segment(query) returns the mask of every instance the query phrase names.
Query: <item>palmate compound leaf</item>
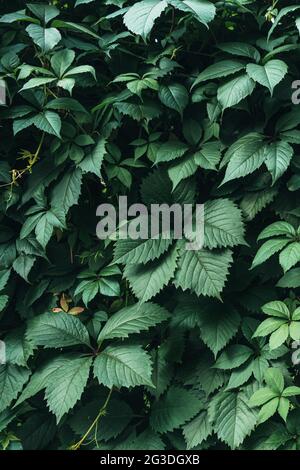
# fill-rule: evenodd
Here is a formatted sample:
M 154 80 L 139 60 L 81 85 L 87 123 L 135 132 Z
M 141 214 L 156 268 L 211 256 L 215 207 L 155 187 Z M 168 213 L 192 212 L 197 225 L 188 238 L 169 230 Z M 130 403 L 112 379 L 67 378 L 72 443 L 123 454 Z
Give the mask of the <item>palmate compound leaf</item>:
M 114 252 L 114 262 L 119 263 L 128 264 L 126 263 L 135 264 L 140 263 L 144 264 L 155 259 L 160 257 L 164 252 L 168 250 L 173 241 L 171 238 L 172 237 L 166 238 L 159 237 L 158 239 L 138 239 L 136 240 L 128 238 L 129 239 L 118 239 L 115 245 Z
M 242 444 L 247 435 L 249 435 L 254 428 L 256 424 L 257 417 L 255 412 L 248 406 L 249 398 L 244 392 L 237 392 L 232 391 L 228 392 L 221 392 L 210 402 L 209 411 L 210 420 L 213 425 L 214 430 L 222 441 L 229 445 L 230 449 L 236 449 Z
M 101 331 L 97 341 L 100 342 L 105 339 L 120 338 L 127 338 L 130 334 L 139 332 L 143 330 L 147 330 L 151 327 L 168 319 L 170 315 L 168 311 L 156 304 L 149 302 L 141 304 L 135 304 L 129 307 L 125 307 L 110 317 Z
M 88 380 L 90 369 L 93 359 L 90 357 L 78 357 L 58 368 L 51 376 L 51 379 L 46 388 L 45 396 L 49 409 L 55 414 L 58 424 L 65 413 L 72 409 L 81 396 Z
M 172 431 L 174 429 L 178 428 L 194 417 L 202 406 L 202 403 L 200 399 L 190 391 L 178 386 L 172 386 L 167 392 L 166 394 L 153 404 L 150 417 L 150 424 L 154 431 L 161 433 Z
M 27 334 L 28 339 L 32 341 L 37 346 L 43 346 L 46 348 L 58 348 L 82 344 L 90 346 L 89 335 L 87 330 L 79 318 L 62 312 L 57 314 L 53 313 L 46 313 L 38 316 L 31 320 L 28 325 Z
M 138 299 L 142 302 L 146 302 L 159 293 L 164 286 L 168 284 L 173 277 L 177 266 L 178 250 L 175 245 L 170 251 L 157 260 L 148 263 L 144 265 L 142 264 L 135 265 L 131 264 L 127 264 L 124 270 L 124 277 L 128 280 L 132 290 Z
M 145 40 L 153 28 L 156 19 L 159 18 L 162 13 L 166 8 L 168 4 L 166 0 L 145 0 L 136 3 L 131 7 L 129 9 L 124 16 L 124 22 L 127 28 L 132 32 L 141 35 Z
M 0 412 L 1 412 L 10 405 L 10 404 L 17 396 L 27 381 L 31 373 L 29 369 L 15 365 L 7 363 L 7 364 L 0 365 Z
M 228 250 L 217 252 L 202 249 L 197 251 L 182 250 L 178 263 L 178 268 L 175 275 L 174 283 L 176 287 L 180 287 L 184 290 L 188 289 L 195 292 L 199 297 L 200 295 L 220 298 L 220 294 L 224 287 L 232 260 L 232 252 Z
M 123 387 L 133 387 L 139 385 L 144 385 L 153 386 L 151 379 L 152 366 L 150 357 L 140 346 L 132 345 L 119 345 L 115 346 L 109 346 L 100 353 L 95 360 L 94 365 L 94 376 L 98 379 L 99 383 L 104 385 L 110 388 L 114 386 L 118 388 Z
M 208 201 L 204 206 L 204 224 L 205 246 L 210 249 L 224 247 L 232 247 L 241 244 L 245 244 L 244 235 L 244 227 L 242 219 L 241 210 L 231 201 L 227 199 L 216 200 Z

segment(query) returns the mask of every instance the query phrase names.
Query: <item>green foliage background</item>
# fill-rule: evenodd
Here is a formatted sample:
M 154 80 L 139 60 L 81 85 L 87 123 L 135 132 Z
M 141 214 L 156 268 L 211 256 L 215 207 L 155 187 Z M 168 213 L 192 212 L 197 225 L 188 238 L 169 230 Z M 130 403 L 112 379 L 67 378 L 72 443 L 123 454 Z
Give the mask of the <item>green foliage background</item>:
M 71 0 L 28 3 L 16 0 L 0 2 L 0 76 L 7 83 L 7 103 L 0 107 L 1 128 L 0 193 L 0 337 L 6 343 L 7 363 L 0 365 L 0 441 L 3 449 L 224 449 L 300 449 L 299 375 L 291 357 L 300 339 L 300 225 L 299 197 L 300 181 L 300 111 L 292 102 L 292 83 L 299 78 L 299 54 L 300 6 L 293 1 L 119 0 Z M 185 251 L 176 240 L 101 241 L 96 238 L 96 207 L 102 202 L 116 203 L 119 195 L 127 195 L 130 203 L 205 203 L 205 249 L 198 252 Z

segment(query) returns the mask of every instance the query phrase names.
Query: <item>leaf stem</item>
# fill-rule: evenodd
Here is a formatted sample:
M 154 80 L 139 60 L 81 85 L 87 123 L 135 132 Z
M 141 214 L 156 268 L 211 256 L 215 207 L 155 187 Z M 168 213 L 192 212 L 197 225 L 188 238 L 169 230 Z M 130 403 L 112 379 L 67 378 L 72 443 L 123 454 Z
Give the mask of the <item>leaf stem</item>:
M 70 447 L 70 450 L 78 450 L 87 438 L 95 426 L 98 426 L 98 422 L 102 416 L 106 415 L 106 409 L 108 405 L 113 391 L 113 386 L 110 390 L 108 395 L 104 403 L 96 417 L 88 429 L 79 441 L 75 444 Z

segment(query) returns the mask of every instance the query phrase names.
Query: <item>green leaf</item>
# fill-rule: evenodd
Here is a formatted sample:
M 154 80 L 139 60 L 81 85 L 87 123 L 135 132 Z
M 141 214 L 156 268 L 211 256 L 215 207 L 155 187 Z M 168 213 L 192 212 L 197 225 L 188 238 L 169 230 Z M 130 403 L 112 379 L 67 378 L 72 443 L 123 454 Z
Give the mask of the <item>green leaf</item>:
M 91 74 L 96 81 L 96 75 L 94 67 L 87 65 L 81 65 L 83 66 L 78 66 L 71 69 L 67 71 L 64 75 L 64 79 L 71 76 L 71 77 L 74 75 L 78 75 L 82 74 L 87 73 Z
M 213 418 L 213 427 L 219 438 L 228 445 L 232 449 L 238 448 L 243 442 L 247 435 L 249 435 L 254 428 L 256 423 L 256 414 L 248 405 L 248 399 L 244 392 L 231 392 L 220 392 L 210 406 L 210 413 Z
M 214 19 L 216 11 L 216 7 L 210 2 L 206 0 L 182 0 L 184 1 L 176 0 L 168 0 L 176 8 L 188 13 L 192 13 L 196 19 L 208 27 L 208 23 Z
M 100 353 L 95 360 L 94 365 L 94 376 L 98 379 L 99 383 L 104 385 L 110 388 L 114 386 L 118 388 L 123 387 L 133 387 L 139 385 L 144 385 L 153 386 L 151 379 L 151 372 L 152 368 L 150 358 L 144 350 L 139 346 L 132 345 L 126 346 L 120 345 L 118 346 L 109 346 Z
M 284 302 L 278 301 L 273 301 L 263 305 L 262 310 L 265 314 L 285 319 L 289 319 L 290 318 L 290 314 L 289 310 L 287 306 Z
M 300 268 L 295 268 L 293 269 L 292 269 L 288 272 L 278 281 L 277 286 L 283 288 L 296 288 L 300 286 Z
M 221 158 L 220 144 L 217 140 L 216 142 L 208 142 L 203 145 L 199 151 L 194 154 L 194 160 L 196 164 L 203 168 L 207 170 L 217 170 L 216 166 L 218 165 Z
M 264 65 L 248 64 L 246 69 L 248 74 L 250 78 L 269 89 L 271 95 L 273 95 L 274 88 L 279 84 L 288 72 L 288 68 L 285 62 L 278 60 L 271 60 Z
M 67 49 L 58 52 L 54 54 L 51 58 L 51 66 L 53 70 L 58 78 L 62 78 L 67 69 L 69 68 L 75 59 L 75 52 L 71 50 Z
M 41 26 L 34 24 L 30 24 L 26 29 L 29 35 L 33 40 L 35 44 L 41 48 L 44 53 L 48 52 L 52 49 L 59 43 L 61 39 L 61 35 L 57 28 L 44 28 Z
M 258 327 L 255 332 L 253 336 L 256 337 L 262 336 L 266 336 L 275 331 L 283 325 L 286 324 L 287 320 L 275 318 L 267 318 L 269 319 L 263 321 Z
M 150 417 L 150 425 L 156 432 L 161 433 L 169 432 L 179 427 L 195 416 L 201 406 L 201 401 L 191 392 L 183 388 L 176 386 L 172 386 L 165 395 L 153 404 Z
M 101 168 L 104 157 L 106 153 L 106 141 L 104 138 L 100 138 L 94 149 L 83 159 L 79 165 L 83 173 L 91 172 L 92 173 L 99 177 L 101 176 Z
M 232 345 L 225 350 L 218 358 L 214 366 L 216 368 L 227 370 L 233 369 L 238 367 L 247 361 L 253 352 L 249 347 L 242 345 Z
M 105 416 L 101 416 L 101 430 L 99 427 L 97 434 L 97 439 L 105 442 L 113 438 L 115 438 L 127 427 L 133 416 L 133 412 L 126 402 L 121 400 L 112 398 L 107 405 Z M 76 410 L 74 414 L 68 422 L 74 432 L 80 436 L 84 434 L 89 426 L 92 425 L 98 414 L 102 399 L 104 404 L 106 398 L 103 393 L 103 399 L 102 395 L 96 399 L 87 403 Z
M 300 322 L 298 321 L 292 321 L 289 326 L 289 335 L 292 339 L 297 340 L 299 340 L 300 338 Z
M 289 240 L 285 239 L 271 239 L 264 243 L 258 250 L 252 263 L 252 268 L 256 267 L 266 261 L 272 256 L 279 251 L 281 251 L 289 242 Z
M 52 375 L 55 371 L 63 366 L 65 366 L 74 359 L 74 355 L 62 355 L 55 357 L 51 359 L 36 370 L 31 377 L 29 382 L 26 386 L 16 402 L 15 406 L 19 405 L 30 398 L 38 393 L 42 390 L 46 388 L 47 385 L 51 383 L 51 379 Z
M 279 221 L 273 223 L 265 228 L 260 234 L 257 239 L 260 240 L 267 238 L 269 238 L 275 236 L 285 236 L 292 237 L 296 236 L 296 231 L 292 225 L 287 222 L 283 221 Z
M 280 264 L 285 272 L 286 272 L 296 265 L 300 260 L 300 243 L 298 242 L 295 242 L 291 243 L 283 249 L 279 256 L 279 260 Z
M 264 404 L 274 398 L 277 397 L 277 392 L 276 392 L 270 388 L 266 387 L 260 389 L 253 393 L 253 394 L 250 398 L 249 402 L 249 406 L 254 407 L 260 406 Z
M 257 62 L 261 61 L 260 60 L 260 55 L 258 51 L 255 47 L 248 43 L 234 42 L 225 42 L 227 43 L 222 43 L 217 46 L 219 49 L 223 51 L 232 55 L 250 58 L 250 59 L 254 59 Z
M 25 10 L 21 10 L 14 12 L 5 14 L 0 17 L 0 22 L 10 24 L 18 21 L 33 22 L 38 22 L 38 20 L 31 17 L 25 14 Z
M 83 107 L 81 103 L 80 103 L 74 99 L 66 97 L 62 98 L 56 98 L 48 102 L 45 107 L 48 109 L 61 110 L 68 110 L 73 111 L 79 113 L 83 113 L 87 114 L 87 110 Z
M 249 380 L 253 373 L 254 372 L 253 361 L 249 361 L 251 362 L 247 362 L 238 369 L 235 370 L 231 373 L 229 381 L 225 390 L 230 390 L 235 388 L 239 388 L 240 386 L 245 384 Z
M 281 9 L 275 18 L 272 26 L 269 31 L 268 36 L 268 40 L 269 40 L 273 32 L 280 22 L 283 17 L 289 13 L 291 13 L 295 11 L 300 8 L 300 6 L 298 5 L 290 5 L 292 6 L 288 6 Z
M 242 100 L 251 95 L 255 87 L 255 82 L 246 74 L 237 77 L 231 80 L 223 85 L 219 87 L 217 95 L 218 100 L 221 105 L 223 110 L 234 106 L 241 102 Z
M 226 346 L 230 339 L 234 337 L 238 330 L 240 322 L 240 317 L 234 309 L 225 307 L 221 304 L 216 304 L 214 303 L 202 311 L 200 318 L 200 336 L 203 341 L 211 350 L 215 355 Z
M 26 368 L 11 364 L 7 363 L 8 364 L 0 365 L 0 412 L 7 408 L 10 404 L 17 396 L 27 381 L 30 375 L 30 371 Z
M 182 116 L 183 112 L 187 105 L 189 100 L 188 92 L 184 86 L 178 83 L 173 83 L 175 84 L 165 85 L 161 86 L 159 90 L 159 98 L 162 103 L 167 107 L 172 109 L 176 111 Z
M 136 3 L 131 7 L 129 9 L 124 16 L 124 22 L 127 28 L 132 32 L 141 35 L 145 40 L 152 29 L 154 25 L 155 20 L 160 17 L 161 13 L 166 9 L 167 5 L 167 1 L 163 0 L 145 0 Z
M 288 399 L 283 397 L 281 397 L 279 401 L 278 408 L 278 412 L 279 414 L 286 423 L 287 416 L 289 411 L 290 403 Z
M 188 151 L 189 147 L 185 144 L 179 141 L 170 141 L 161 145 L 158 149 L 155 163 L 159 163 L 166 162 L 176 159 L 182 156 Z
M 33 118 L 32 123 L 40 130 L 45 132 L 49 134 L 55 135 L 56 137 L 60 138 L 61 124 L 61 120 L 60 116 L 52 111 L 47 110 L 43 112 L 38 114 Z
M 54 18 L 58 16 L 60 12 L 59 11 L 56 7 L 52 5 L 42 4 L 34 4 L 30 3 L 26 5 L 33 14 L 38 18 L 45 24 L 46 24 Z
M 189 450 L 197 446 L 207 439 L 208 436 L 211 435 L 213 430 L 210 422 L 209 421 L 207 412 L 203 411 L 195 418 L 191 422 L 184 426 L 183 431 L 184 436 L 187 444 L 187 449 Z
M 246 193 L 241 202 L 240 205 L 245 217 L 248 222 L 254 219 L 258 213 L 259 213 L 270 204 L 277 194 L 278 193 L 277 189 L 272 188 L 256 192 L 252 192 Z
M 284 174 L 288 167 L 291 161 L 294 152 L 293 148 L 286 142 L 280 141 L 269 145 L 265 147 L 265 162 L 268 169 L 271 174 L 272 178 L 273 184 Z
M 55 414 L 58 424 L 61 419 L 69 410 L 73 408 L 76 403 L 80 398 L 86 386 L 92 362 L 92 358 L 88 357 L 83 357 L 74 359 L 66 364 L 63 365 L 51 374 L 51 382 L 47 385 L 45 395 L 47 402 L 47 404 L 51 412 Z
M 232 260 L 232 254 L 230 250 L 226 250 L 219 253 L 201 249 L 203 250 L 194 251 L 184 250 L 178 262 L 178 268 L 176 272 L 174 283 L 176 287 L 180 287 L 184 290 L 190 289 L 195 292 L 198 296 L 200 295 L 220 298 L 220 294 L 224 287 Z
M 271 400 L 262 407 L 259 413 L 258 418 L 258 424 L 260 424 L 266 421 L 267 420 L 276 413 L 279 403 L 279 398 L 274 398 Z
M 283 324 L 275 331 L 271 334 L 269 342 L 270 347 L 270 351 L 271 350 L 275 349 L 281 346 L 287 339 L 289 335 L 289 328 L 288 324 Z
M 8 303 L 9 299 L 10 298 L 6 295 L 0 295 L 0 312 L 2 312 Z
M 30 255 L 26 255 L 22 254 L 16 258 L 13 264 L 13 268 L 27 283 L 28 281 L 28 276 L 36 260 L 36 257 Z
M 290 386 L 286 388 L 285 388 L 283 392 L 282 391 L 282 396 L 284 397 L 288 397 L 293 396 L 300 395 L 300 387 L 294 386 Z
M 36 346 L 43 346 L 46 348 L 57 348 L 77 345 L 78 344 L 82 344 L 90 346 L 88 331 L 81 321 L 77 318 L 71 315 L 64 313 L 47 313 L 40 315 L 30 321 L 27 332 L 27 336 Z
M 130 334 L 139 332 L 143 330 L 148 330 L 150 327 L 162 322 L 169 318 L 169 313 L 163 308 L 158 305 L 149 302 L 141 305 L 137 304 L 122 309 L 110 317 L 102 329 L 98 338 L 98 343 L 105 339 L 120 338 L 127 338 Z
M 176 247 L 171 249 L 168 253 L 164 254 L 160 259 L 143 264 L 135 265 L 127 264 L 124 270 L 124 275 L 129 282 L 130 286 L 137 298 L 142 302 L 146 302 L 159 293 L 162 288 L 169 283 L 169 281 L 173 278 L 177 265 L 178 252 Z
M 244 228 L 240 209 L 231 201 L 227 199 L 218 199 L 220 200 L 208 201 L 204 206 L 204 223 L 205 245 L 208 249 L 224 247 L 232 247 L 236 245 L 245 244 L 244 237 Z
M 229 163 L 226 170 L 225 176 L 221 184 L 222 185 L 231 180 L 242 177 L 252 173 L 261 166 L 265 159 L 264 143 L 262 134 L 256 133 L 250 133 L 238 140 L 229 148 L 224 157 L 224 160 Z
M 33 78 L 31 79 L 27 82 L 25 84 L 21 89 L 20 91 L 26 90 L 42 86 L 50 83 L 56 81 L 56 78 L 40 77 L 42 78 Z
M 173 241 L 171 237 L 167 238 L 160 237 L 156 239 L 138 239 L 136 240 L 128 238 L 129 239 L 118 239 L 115 245 L 114 252 L 114 262 L 119 263 L 128 264 L 126 263 L 135 264 L 141 263 L 145 265 L 148 261 L 152 261 L 160 256 L 168 250 Z
M 46 247 L 53 233 L 54 228 L 64 229 L 65 227 L 64 223 L 65 213 L 61 207 L 55 207 L 48 211 L 43 214 L 39 219 L 35 227 L 35 232 L 37 240 L 41 245 L 44 249 Z
M 6 362 L 26 367 L 27 366 L 27 362 L 30 356 L 32 356 L 34 349 L 33 345 L 24 334 L 24 328 L 20 328 L 13 331 L 7 336 L 5 337 L 6 355 Z
M 267 370 L 264 377 L 267 384 L 270 389 L 279 395 L 283 392 L 284 386 L 284 380 L 283 375 L 280 369 L 276 367 L 272 367 Z
M 193 175 L 197 170 L 197 165 L 194 160 L 193 156 L 188 155 L 183 159 L 177 162 L 176 162 L 168 168 L 168 174 L 173 184 L 173 190 L 175 189 L 182 180 L 187 178 Z
M 204 81 L 211 80 L 218 78 L 227 77 L 225 76 L 231 75 L 245 68 L 245 65 L 241 62 L 234 60 L 223 60 L 225 61 L 220 61 L 213 64 L 208 67 L 201 72 L 193 84 L 192 89 L 198 84 Z
M 61 207 L 66 214 L 73 205 L 78 204 L 78 200 L 81 192 L 82 176 L 82 172 L 80 168 L 77 168 L 66 173 L 60 182 L 54 187 L 52 195 L 51 204 L 54 207 Z

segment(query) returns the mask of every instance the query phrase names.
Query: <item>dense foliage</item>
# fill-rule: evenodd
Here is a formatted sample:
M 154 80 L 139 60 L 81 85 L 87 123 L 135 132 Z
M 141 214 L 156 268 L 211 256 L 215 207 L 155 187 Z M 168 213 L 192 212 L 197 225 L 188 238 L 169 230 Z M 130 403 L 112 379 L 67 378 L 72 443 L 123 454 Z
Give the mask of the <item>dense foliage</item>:
M 300 7 L 295 1 L 251 0 L 212 1 L 200 0 L 58 0 L 27 3 L 20 0 L 0 1 L 0 77 L 6 81 L 6 105 L 0 106 L 1 129 L 0 190 L 1 229 L 0 234 L 0 337 L 6 344 L 7 363 L 0 365 L 0 442 L 3 449 L 49 449 L 300 449 L 299 369 L 292 357 L 300 337 L 300 205 L 300 110 L 292 101 L 296 80 L 300 79 L 299 60 Z M 119 195 L 127 195 L 130 203 L 205 203 L 205 249 L 187 252 L 177 240 L 99 240 L 96 236 L 96 207 L 105 201 L 116 204 Z

